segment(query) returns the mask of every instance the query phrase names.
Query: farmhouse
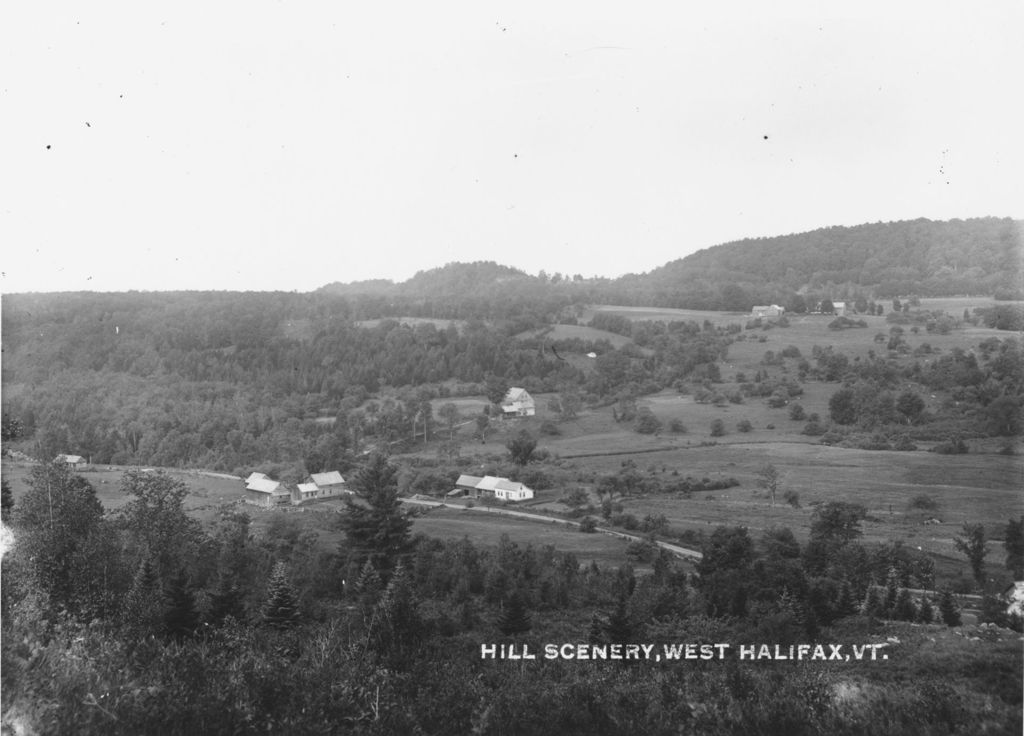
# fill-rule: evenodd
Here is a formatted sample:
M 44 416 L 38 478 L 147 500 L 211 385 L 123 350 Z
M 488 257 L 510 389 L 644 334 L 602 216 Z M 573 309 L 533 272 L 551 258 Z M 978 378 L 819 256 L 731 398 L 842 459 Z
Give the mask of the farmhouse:
M 66 464 L 70 470 L 77 470 L 86 465 L 86 460 L 82 456 L 74 455 L 60 454 L 55 458 L 55 462 Z
M 275 481 L 260 473 L 252 473 L 246 481 L 246 487 L 245 502 L 265 508 L 270 508 L 282 503 L 286 503 L 291 495 L 287 489 L 283 488 L 281 483 Z
M 448 496 L 491 497 L 500 500 L 515 502 L 532 499 L 534 495 L 534 491 L 521 483 L 511 481 L 505 478 L 490 476 L 481 477 L 465 475 L 460 475 L 456 482 L 456 488 L 447 494 Z
M 780 317 L 784 315 L 785 309 L 778 305 L 772 305 L 754 306 L 752 310 L 751 316 L 755 318 Z
M 502 409 L 505 416 L 534 416 L 535 412 L 535 401 L 525 389 L 517 387 L 512 387 L 508 391 L 501 403 Z
M 298 504 L 304 501 L 311 500 L 316 498 L 319 490 L 315 483 L 299 483 L 292 492 L 291 497 L 292 504 Z
M 320 492 L 320 497 L 334 496 L 342 492 L 349 492 L 346 486 L 344 479 L 338 471 L 330 471 L 311 474 L 305 482 L 315 484 Z

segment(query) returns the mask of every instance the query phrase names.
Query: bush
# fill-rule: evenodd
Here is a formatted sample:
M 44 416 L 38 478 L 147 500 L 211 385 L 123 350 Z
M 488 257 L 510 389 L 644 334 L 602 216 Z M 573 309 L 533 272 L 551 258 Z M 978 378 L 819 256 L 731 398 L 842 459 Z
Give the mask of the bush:
M 613 515 L 609 520 L 612 525 L 621 527 L 627 530 L 637 530 L 640 526 L 640 521 L 632 514 L 622 513 Z
M 956 437 L 933 447 L 928 451 L 940 454 L 950 455 L 959 454 L 967 454 L 969 449 L 964 441 L 960 438 Z
M 818 422 L 814 421 L 808 421 L 801 433 L 808 436 L 821 436 L 825 434 L 826 430 L 824 426 Z
M 914 496 L 908 503 L 908 509 L 913 510 L 936 511 L 939 507 L 939 503 L 931 496 L 923 493 Z
M 542 435 L 555 436 L 561 434 L 561 431 L 557 425 L 551 420 L 546 420 L 541 423 L 539 430 Z
M 791 490 L 787 490 L 783 492 L 783 499 L 790 505 L 795 508 L 800 508 L 800 504 L 799 495 L 796 491 Z
M 752 431 L 752 423 L 748 420 L 744 419 L 737 423 L 737 431 L 742 433 L 746 433 Z
M 796 421 L 803 421 L 806 417 L 806 412 L 800 403 L 792 403 L 789 408 L 789 419 Z
M 672 433 L 679 434 L 683 434 L 688 431 L 682 420 L 676 418 L 671 420 L 669 424 L 669 428 Z
M 644 408 L 639 411 L 635 429 L 638 433 L 645 434 L 654 434 L 660 431 L 662 427 L 662 422 L 648 408 Z
M 595 518 L 590 516 L 587 516 L 580 521 L 579 527 L 579 531 L 583 533 L 594 533 L 597 528 L 597 522 Z
M 716 419 L 712 421 L 710 429 L 710 436 L 715 437 L 720 437 L 725 435 L 726 433 L 724 422 L 720 419 Z

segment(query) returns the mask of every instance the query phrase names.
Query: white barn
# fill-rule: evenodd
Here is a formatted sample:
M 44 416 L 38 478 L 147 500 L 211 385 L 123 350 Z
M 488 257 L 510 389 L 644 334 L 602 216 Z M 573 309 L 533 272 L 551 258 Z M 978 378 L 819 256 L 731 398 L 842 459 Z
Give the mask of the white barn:
M 752 317 L 757 318 L 779 317 L 783 316 L 785 311 L 784 307 L 772 304 L 774 305 L 768 305 L 754 306 L 752 309 Z
M 522 483 L 511 481 L 505 478 L 490 476 L 481 477 L 465 475 L 460 475 L 456 482 L 456 488 L 446 495 L 451 496 L 469 496 L 475 498 L 490 496 L 498 500 L 514 502 L 534 499 L 534 491 Z

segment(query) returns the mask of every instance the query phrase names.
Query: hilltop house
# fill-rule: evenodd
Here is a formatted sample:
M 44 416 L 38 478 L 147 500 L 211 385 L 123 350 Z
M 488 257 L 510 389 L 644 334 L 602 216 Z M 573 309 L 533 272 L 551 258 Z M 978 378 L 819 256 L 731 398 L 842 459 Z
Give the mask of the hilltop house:
M 456 488 L 449 492 L 447 496 L 466 496 L 474 498 L 491 497 L 500 500 L 513 502 L 528 500 L 534 498 L 534 492 L 522 483 L 511 481 L 505 478 L 490 476 L 481 477 L 466 475 L 460 475 L 456 482 Z
M 245 502 L 265 508 L 271 508 L 279 504 L 286 503 L 292 494 L 278 482 L 261 473 L 252 473 L 246 480 Z
M 774 305 L 753 306 L 751 316 L 757 318 L 780 317 L 784 315 L 785 309 L 778 305 Z
M 535 401 L 525 389 L 517 387 L 513 387 L 509 389 L 501 403 L 504 416 L 513 416 L 518 417 L 535 415 Z
M 70 470 L 78 470 L 86 465 L 86 460 L 82 456 L 74 455 L 61 454 L 55 457 L 55 462 L 66 464 Z

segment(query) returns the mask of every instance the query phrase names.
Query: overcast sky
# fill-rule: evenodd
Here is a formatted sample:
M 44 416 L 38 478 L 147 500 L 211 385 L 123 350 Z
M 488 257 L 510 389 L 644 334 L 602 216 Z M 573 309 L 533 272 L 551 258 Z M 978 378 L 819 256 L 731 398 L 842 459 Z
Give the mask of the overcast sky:
M 451 261 L 493 260 L 526 270 L 612 276 L 648 270 L 704 247 L 740 238 L 878 221 L 1024 215 L 1024 97 L 1022 93 L 1024 2 L 734 3 L 464 2 L 46 2 L 6 2 L 0 14 L 0 291 L 202 289 L 310 290 L 328 282 L 380 278 L 400 279 Z

